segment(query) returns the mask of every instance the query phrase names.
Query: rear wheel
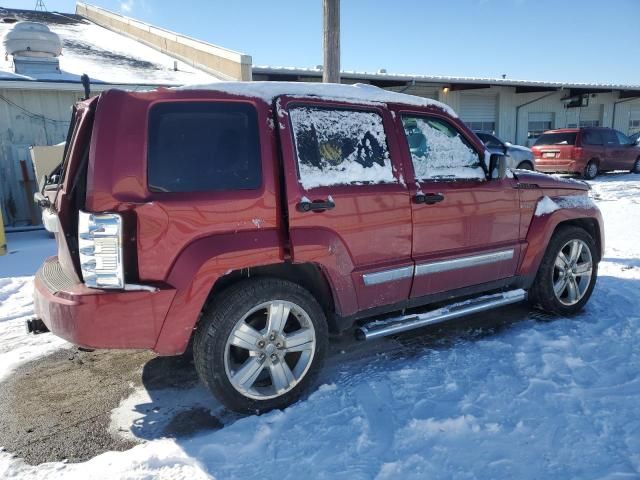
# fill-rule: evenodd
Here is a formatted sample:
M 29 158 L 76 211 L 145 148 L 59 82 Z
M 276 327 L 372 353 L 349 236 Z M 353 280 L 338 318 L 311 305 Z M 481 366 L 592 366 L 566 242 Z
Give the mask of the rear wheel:
M 631 170 L 631 173 L 640 174 L 640 158 L 637 158 Z
M 590 160 L 587 164 L 584 170 L 583 174 L 584 178 L 589 180 L 593 179 L 597 176 L 598 172 L 598 165 L 597 161 L 593 160 Z
M 194 347 L 194 359 L 199 376 L 217 398 L 230 409 L 242 413 L 258 413 L 277 408 L 283 408 L 296 401 L 313 382 L 324 361 L 328 335 L 326 320 L 323 311 L 312 295 L 297 284 L 277 279 L 260 278 L 243 282 L 222 292 L 213 302 L 212 308 L 205 312 L 202 322 L 195 334 Z
M 590 297 L 596 282 L 598 265 L 596 261 L 597 257 L 596 245 L 594 239 L 582 228 L 572 226 L 560 228 L 553 236 L 548 246 L 533 285 L 529 293 L 530 301 L 536 306 L 547 312 L 563 315 L 569 315 L 574 314 L 581 310 Z

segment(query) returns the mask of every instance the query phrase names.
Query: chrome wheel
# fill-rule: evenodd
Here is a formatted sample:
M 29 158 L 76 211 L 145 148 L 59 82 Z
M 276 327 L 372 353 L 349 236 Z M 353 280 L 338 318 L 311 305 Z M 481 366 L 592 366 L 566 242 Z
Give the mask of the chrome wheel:
M 567 242 L 560 250 L 556 258 L 552 274 L 553 289 L 556 297 L 563 305 L 569 306 L 574 305 L 582 299 L 587 291 L 591 282 L 593 267 L 593 259 L 589 248 L 583 240 L 578 239 L 574 239 Z
M 316 333 L 310 317 L 300 306 L 288 301 L 275 300 L 270 302 L 263 303 L 253 308 L 239 320 L 230 334 L 226 342 L 224 358 L 226 375 L 233 387 L 244 396 L 259 400 L 266 400 L 280 396 L 292 390 L 307 373 L 312 363 L 316 348 Z
M 587 166 L 586 172 L 586 176 L 588 179 L 592 179 L 596 177 L 598 173 L 598 166 L 595 162 L 591 161 Z

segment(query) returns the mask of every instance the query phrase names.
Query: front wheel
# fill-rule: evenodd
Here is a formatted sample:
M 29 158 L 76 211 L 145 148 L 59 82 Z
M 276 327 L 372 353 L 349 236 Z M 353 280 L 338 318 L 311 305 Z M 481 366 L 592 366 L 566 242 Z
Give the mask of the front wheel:
M 274 278 L 258 278 L 245 281 L 220 293 L 212 302 L 213 306 L 204 313 L 204 317 L 195 334 L 194 345 L 194 359 L 199 376 L 217 398 L 230 409 L 242 413 L 258 413 L 287 406 L 295 401 L 311 386 L 323 364 L 328 344 L 328 331 L 325 316 L 319 304 L 308 291 L 294 283 Z
M 561 227 L 551 238 L 533 285 L 529 293 L 530 301 L 536 306 L 547 312 L 562 315 L 571 315 L 580 311 L 589 299 L 591 295 L 596 282 L 598 266 L 596 245 L 594 239 L 582 228 L 572 226 L 570 227 Z
M 637 158 L 631 170 L 631 173 L 640 174 L 640 158 Z

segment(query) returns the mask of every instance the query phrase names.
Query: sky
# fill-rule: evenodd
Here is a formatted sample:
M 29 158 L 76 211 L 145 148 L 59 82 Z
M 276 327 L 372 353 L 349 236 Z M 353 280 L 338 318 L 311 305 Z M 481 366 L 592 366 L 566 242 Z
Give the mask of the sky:
M 510 79 L 574 82 L 614 83 L 640 85 L 640 0 L 415 0 L 409 1 L 341 0 L 341 65 L 343 70 L 374 72 L 385 68 L 389 73 L 481 77 L 499 77 L 504 74 Z M 313 67 L 322 63 L 322 0 L 185 0 L 94 0 L 88 2 L 153 24 L 252 56 L 254 65 Z M 48 11 L 74 12 L 75 2 L 71 0 L 44 0 Z M 0 6 L 12 8 L 34 8 L 36 0 L 0 0 Z

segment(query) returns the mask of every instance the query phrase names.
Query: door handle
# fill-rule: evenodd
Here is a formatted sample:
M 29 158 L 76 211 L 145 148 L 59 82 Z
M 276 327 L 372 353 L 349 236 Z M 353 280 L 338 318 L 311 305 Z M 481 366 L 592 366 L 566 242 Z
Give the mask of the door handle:
M 440 202 L 444 200 L 444 195 L 440 193 L 426 193 L 428 194 L 418 193 L 414 198 L 414 202 L 418 204 L 422 204 L 422 203 L 430 205 Z
M 318 211 L 323 211 L 333 209 L 335 206 L 335 204 L 331 198 L 325 201 L 319 200 L 309 201 L 308 199 L 304 199 L 297 204 L 297 210 L 301 212 Z

